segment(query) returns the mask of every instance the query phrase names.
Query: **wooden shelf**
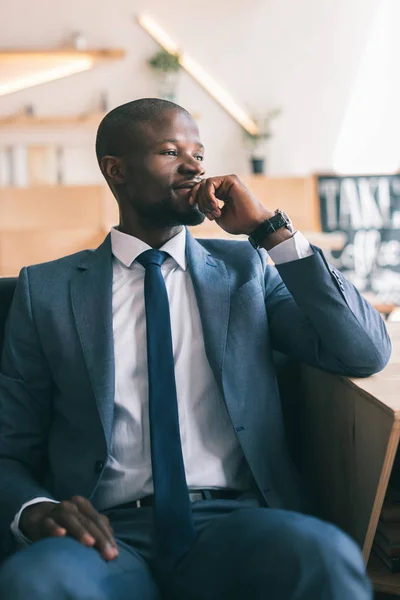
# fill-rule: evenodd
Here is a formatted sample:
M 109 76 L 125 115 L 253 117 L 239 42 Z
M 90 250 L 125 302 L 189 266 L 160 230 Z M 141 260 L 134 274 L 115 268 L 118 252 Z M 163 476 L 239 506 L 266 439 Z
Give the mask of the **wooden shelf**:
M 98 49 L 78 50 L 74 48 L 57 48 L 55 49 L 0 49 L 0 64 L 13 63 L 16 61 L 47 61 L 53 59 L 59 59 L 66 60 L 89 57 L 95 61 L 114 60 L 123 58 L 125 55 L 125 50 L 121 49 Z
M 75 116 L 54 116 L 50 117 L 40 116 L 31 116 L 25 113 L 19 113 L 11 115 L 7 117 L 0 118 L 0 128 L 8 127 L 13 128 L 40 127 L 56 127 L 91 126 L 97 126 L 106 113 L 99 111 L 98 112 L 88 113 Z
M 48 50 L 38 49 L 33 50 L 25 49 L 0 49 L 0 96 L 15 92 L 89 70 L 103 62 L 120 59 L 125 56 L 125 51 L 121 49 L 96 49 L 78 50 L 74 48 L 57 48 Z

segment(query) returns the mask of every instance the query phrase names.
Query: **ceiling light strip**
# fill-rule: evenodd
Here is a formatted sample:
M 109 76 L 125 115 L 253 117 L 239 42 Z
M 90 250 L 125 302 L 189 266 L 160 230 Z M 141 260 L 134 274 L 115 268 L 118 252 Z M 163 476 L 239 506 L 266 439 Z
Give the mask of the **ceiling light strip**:
M 158 24 L 150 17 L 146 15 L 139 15 L 138 22 L 148 34 L 167 51 L 174 54 L 177 54 L 181 65 L 203 88 L 250 134 L 258 134 L 258 127 L 251 117 L 238 105 L 230 94 L 225 90 L 220 85 L 198 62 L 194 60 L 186 53 L 179 51 L 178 46 Z

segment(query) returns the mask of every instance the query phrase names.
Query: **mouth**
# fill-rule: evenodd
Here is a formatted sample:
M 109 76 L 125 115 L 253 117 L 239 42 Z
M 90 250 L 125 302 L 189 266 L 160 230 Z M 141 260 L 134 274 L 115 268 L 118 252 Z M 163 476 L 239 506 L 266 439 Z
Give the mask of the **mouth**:
M 201 180 L 193 181 L 194 180 L 191 181 L 183 182 L 180 184 L 174 186 L 173 185 L 174 189 L 183 190 L 190 190 L 194 188 L 195 186 L 199 184 Z

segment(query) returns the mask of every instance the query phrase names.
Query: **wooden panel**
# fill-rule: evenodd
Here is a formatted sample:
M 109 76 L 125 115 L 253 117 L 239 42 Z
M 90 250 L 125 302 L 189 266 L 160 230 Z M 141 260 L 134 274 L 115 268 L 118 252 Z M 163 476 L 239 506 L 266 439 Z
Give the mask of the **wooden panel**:
M 0 231 L 42 228 L 51 227 L 83 227 L 103 227 L 104 211 L 104 200 L 105 188 L 101 186 L 45 186 L 26 189 L 22 188 L 6 188 L 0 189 Z
M 101 193 L 102 201 L 102 211 L 101 220 L 103 228 L 108 232 L 112 226 L 118 225 L 119 221 L 119 214 L 118 205 L 111 191 L 108 186 L 104 186 Z
M 382 562 L 371 552 L 371 548 L 400 437 L 399 401 L 400 392 L 398 374 L 400 370 L 400 322 L 387 323 L 394 350 L 389 365 L 380 373 L 367 379 L 350 379 L 334 376 L 305 366 L 302 373 L 305 397 L 301 412 L 302 418 L 298 420 L 301 448 L 305 454 L 302 461 L 302 473 L 317 507 L 316 513 L 321 517 L 333 522 L 346 531 L 362 546 L 364 558 L 368 565 L 368 572 L 377 591 L 400 595 L 400 574 L 392 574 Z
M 344 238 L 341 234 L 331 236 L 321 233 L 319 206 L 316 177 L 297 177 L 271 178 L 260 175 L 242 176 L 241 179 L 257 198 L 261 202 L 272 210 L 280 208 L 289 214 L 296 229 L 300 230 L 310 238 L 314 232 L 318 237 L 314 242 L 322 247 L 332 249 L 342 249 L 344 242 Z M 194 236 L 204 238 L 233 238 L 224 232 L 213 222 L 206 221 L 202 226 L 192 228 Z
M 398 428 L 393 434 L 394 415 L 378 402 L 344 378 L 331 375 L 305 366 L 303 373 L 305 396 L 304 421 L 301 426 L 307 468 L 304 476 L 312 491 L 320 517 L 333 522 L 350 534 L 364 549 L 364 557 L 368 557 L 389 477 L 399 436 Z
M 77 229 L 39 230 L 18 232 L 15 231 L 5 232 L 0 233 L 0 276 L 16 276 L 23 266 L 49 261 L 84 249 L 95 248 L 104 240 L 106 232 L 99 229 Z
M 289 214 L 296 228 L 305 231 L 321 231 L 319 207 L 316 178 L 312 177 L 297 177 L 271 178 L 260 175 L 254 175 L 252 176 L 246 176 L 241 178 L 244 182 L 258 199 L 272 210 L 280 208 Z
M 8 255 L 3 252 L 1 267 L 3 274 L 14 274 L 22 265 L 47 260 L 63 255 L 63 251 L 72 252 L 76 248 L 81 250 L 81 245 L 66 245 L 64 241 L 65 236 L 62 232 L 57 236 L 56 231 L 68 228 L 99 230 L 107 232 L 111 226 L 118 223 L 118 206 L 107 186 L 41 186 L 24 189 L 16 188 L 8 188 L 0 189 L 0 238 L 5 231 L 29 231 L 30 239 L 37 239 L 37 246 L 33 252 L 28 242 L 22 242 L 15 254 Z M 310 207 L 312 203 L 307 194 L 313 183 L 313 178 L 286 178 L 276 179 L 252 177 L 246 182 L 259 187 L 260 199 L 276 199 L 275 207 L 279 204 L 293 215 L 303 216 L 303 227 L 312 223 Z M 311 229 L 302 229 L 311 242 L 325 249 L 341 248 L 343 244 L 342 235 L 327 235 Z M 230 236 L 214 223 L 207 220 L 200 227 L 192 228 L 193 235 L 200 238 L 222 238 L 247 239 L 247 236 Z M 52 229 L 51 244 L 45 241 L 42 234 L 36 235 L 34 231 L 47 229 Z M 10 238 L 3 240 L 3 247 L 10 248 Z M 289 198 L 293 208 L 288 207 Z M 61 241 L 57 250 L 57 239 Z
M 371 550 L 383 504 L 390 478 L 391 473 L 398 448 L 400 431 L 400 422 L 394 421 L 389 437 L 377 487 L 363 547 L 363 555 L 366 563 L 370 556 Z M 383 432 L 385 418 L 378 421 L 377 430 Z M 371 444 L 372 440 L 364 438 L 364 444 L 360 445 L 360 451 L 364 451 L 365 445 Z M 365 477 L 366 482 L 370 479 L 368 471 L 360 473 L 360 478 Z M 372 464 L 374 468 L 379 457 L 375 456 L 375 462 Z
M 99 222 L 99 216 L 104 209 L 104 199 L 107 198 L 106 216 L 112 215 L 113 225 L 117 220 L 117 205 L 108 188 L 101 186 L 48 186 L 24 189 L 10 188 L 0 189 L 0 229 L 11 229 L 23 227 L 41 227 L 63 224 L 68 227 L 76 225 L 91 226 Z M 306 233 L 320 231 L 319 219 L 314 194 L 314 178 L 269 178 L 261 176 L 242 178 L 260 200 L 272 208 L 280 207 L 288 212 L 292 218 L 296 227 Z M 193 228 L 194 234 L 200 237 L 228 237 L 215 223 L 206 222 L 201 227 Z M 333 236 L 335 246 L 340 246 L 343 238 Z M 99 207 L 103 201 L 103 209 Z M 321 244 L 326 240 L 323 236 Z

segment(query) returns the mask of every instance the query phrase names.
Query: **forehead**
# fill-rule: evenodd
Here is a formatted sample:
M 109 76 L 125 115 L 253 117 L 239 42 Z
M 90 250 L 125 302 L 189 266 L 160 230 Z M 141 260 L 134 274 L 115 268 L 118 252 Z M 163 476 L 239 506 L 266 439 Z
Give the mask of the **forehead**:
M 142 144 L 148 147 L 160 144 L 165 140 L 175 140 L 179 143 L 183 144 L 187 143 L 201 145 L 199 130 L 195 121 L 188 113 L 177 110 L 172 111 L 165 111 L 156 116 L 149 121 L 141 124 L 135 130 L 137 141 Z

